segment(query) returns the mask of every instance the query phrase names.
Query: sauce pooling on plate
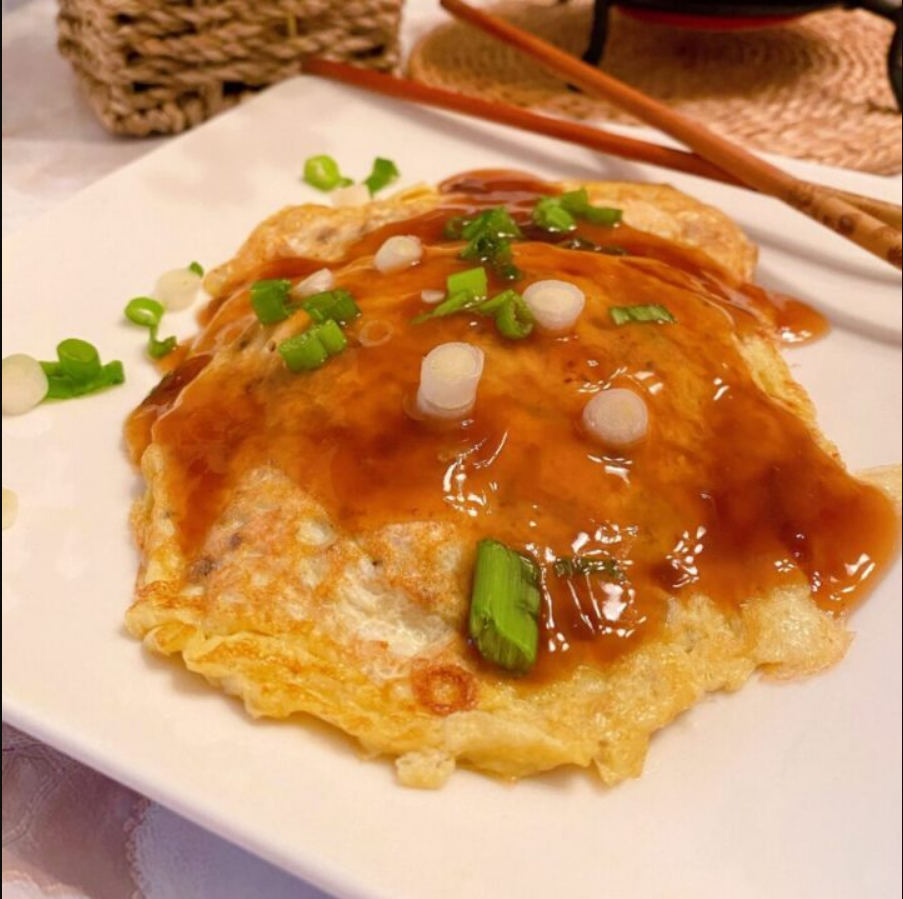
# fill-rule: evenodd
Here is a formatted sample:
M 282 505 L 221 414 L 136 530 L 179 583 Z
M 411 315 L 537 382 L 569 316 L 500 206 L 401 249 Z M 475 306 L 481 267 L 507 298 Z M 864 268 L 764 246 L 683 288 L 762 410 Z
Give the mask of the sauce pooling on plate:
M 295 374 L 282 365 L 251 310 L 248 287 L 257 279 L 302 278 L 323 265 L 303 258 L 269 264 L 228 300 L 215 302 L 185 360 L 133 415 L 128 431 L 136 459 L 151 440 L 165 448 L 173 469 L 168 475 L 180 540 L 189 562 L 201 554 L 206 536 L 242 475 L 260 466 L 276 465 L 320 501 L 335 521 L 355 534 L 396 522 L 441 520 L 455 524 L 471 543 L 488 536 L 529 554 L 539 563 L 542 600 L 540 656 L 534 677 L 556 676 L 577 662 L 604 664 L 638 643 L 664 621 L 671 598 L 702 593 L 731 608 L 781 586 L 807 581 L 820 608 L 842 613 L 860 598 L 896 548 L 896 511 L 880 491 L 851 477 L 799 416 L 766 393 L 756 381 L 741 347 L 766 336 L 796 343 L 825 332 L 824 320 L 805 305 L 732 280 L 704 255 L 631 229 L 580 223 L 576 235 L 587 249 L 572 249 L 574 234 L 551 235 L 530 225 L 536 199 L 555 192 L 551 186 L 513 174 L 473 173 L 445 183 L 443 207 L 413 220 L 393 223 L 367 236 L 334 268 L 336 284 L 354 295 L 363 316 L 347 328 L 349 348 L 318 370 Z M 521 291 L 538 280 L 557 279 L 576 284 L 587 300 L 575 327 L 566 334 L 533 333 L 525 340 L 505 340 L 489 318 L 464 313 L 411 324 L 425 308 L 421 293 L 444 288 L 448 276 L 476 265 L 458 259 L 462 244 L 442 237 L 449 218 L 505 205 L 525 232 L 512 247 Z M 423 358 L 438 345 L 458 342 L 479 347 L 485 360 L 475 406 L 461 421 L 426 420 L 413 412 Z M 641 443 L 615 451 L 589 438 L 581 416 L 590 399 L 611 388 L 629 389 L 645 402 L 649 422 Z M 371 259 L 390 235 L 417 236 L 424 246 L 421 263 L 388 275 L 375 272 Z M 610 309 L 635 304 L 666 305 L 675 323 L 614 326 Z M 383 339 L 361 343 L 361 335 L 376 322 Z M 490 273 L 490 295 L 511 287 Z

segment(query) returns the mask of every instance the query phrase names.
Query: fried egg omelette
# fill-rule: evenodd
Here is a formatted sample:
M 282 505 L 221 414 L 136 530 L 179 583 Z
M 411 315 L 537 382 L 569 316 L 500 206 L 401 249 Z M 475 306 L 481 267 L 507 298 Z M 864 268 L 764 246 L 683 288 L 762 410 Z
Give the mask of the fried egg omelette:
M 310 204 L 285 209 L 258 226 L 234 259 L 206 276 L 211 297 L 198 336 L 180 350 L 179 363 L 131 417 L 126 435 L 147 487 L 132 513 L 142 561 L 127 628 L 154 652 L 180 656 L 187 668 L 242 700 L 251 716 L 315 715 L 356 739 L 367 754 L 392 756 L 403 785 L 439 788 L 461 764 L 509 779 L 568 765 L 593 767 L 606 785 L 640 775 L 651 735 L 711 692 L 738 689 L 757 668 L 780 679 L 810 674 L 841 660 L 851 638 L 845 618 L 895 553 L 900 494 L 899 468 L 852 477 L 816 424 L 813 407 L 779 353 L 780 341 L 814 329 L 815 313 L 750 285 L 757 251 L 730 218 L 669 187 L 628 183 L 548 184 L 515 174 L 481 173 L 345 210 Z M 508 610 L 537 631 L 527 663 L 505 666 L 472 629 L 481 540 L 516 552 L 532 573 L 536 608 Z M 469 301 L 443 315 L 426 301 L 450 294 L 457 274 L 471 285 L 480 268 L 488 297 L 526 296 L 532 285 L 561 282 L 584 297 L 577 321 L 563 331 L 549 331 L 532 319 L 518 330 Z M 304 281 L 325 268 L 327 284 L 355 298 L 357 317 L 341 323 L 343 346 L 301 371 L 298 339 L 317 324 L 313 308 L 298 302 L 265 316 L 258 300 L 274 284 L 293 298 Z M 457 417 L 433 419 L 419 407 L 425 356 L 452 343 L 479 350 L 481 369 L 474 402 Z M 590 402 L 612 390 L 629 391 L 644 410 L 642 439 L 618 446 L 595 440 L 585 412 Z M 467 233 L 490 210 L 502 210 L 516 225 L 499 268 Z M 579 214 L 573 227 L 554 228 L 536 210 L 558 214 L 559 198 L 584 191 L 594 209 L 618 210 L 618 216 Z M 420 245 L 420 256 L 378 264 L 398 236 Z M 663 310 L 654 321 L 631 315 L 630 308 Z

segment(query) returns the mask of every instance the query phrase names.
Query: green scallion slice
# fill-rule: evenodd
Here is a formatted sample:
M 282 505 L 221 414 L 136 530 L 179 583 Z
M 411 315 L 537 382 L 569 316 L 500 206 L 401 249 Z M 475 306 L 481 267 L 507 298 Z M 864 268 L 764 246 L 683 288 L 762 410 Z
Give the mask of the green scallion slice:
M 312 371 L 323 365 L 329 357 L 329 352 L 320 338 L 315 326 L 286 340 L 279 344 L 278 349 L 288 368 L 294 372 Z
M 148 347 L 148 352 L 151 357 L 158 360 L 163 358 L 173 351 L 177 345 L 177 340 L 175 336 L 171 336 L 163 340 L 156 339 L 156 329 L 152 329 L 151 336 Z
M 289 317 L 293 311 L 288 303 L 289 292 L 291 288 L 291 282 L 286 279 L 268 279 L 255 282 L 250 288 L 250 299 L 252 307 L 260 322 L 266 325 L 278 323 Z
M 125 308 L 124 313 L 126 317 L 130 322 L 143 327 L 150 328 L 158 326 L 165 312 L 163 305 L 150 297 L 136 297 L 129 302 Z
M 562 204 L 560 198 L 554 197 L 543 197 L 536 204 L 533 211 L 533 222 L 544 230 L 554 233 L 568 232 L 576 229 L 576 218 Z
M 513 291 L 508 291 L 512 296 L 508 297 L 498 310 L 495 316 L 496 325 L 500 333 L 508 339 L 517 340 L 525 338 L 532 332 L 534 324 L 533 315 L 529 307 L 522 297 Z
M 449 297 L 431 310 L 415 317 L 411 323 L 417 325 L 436 318 L 440 318 L 476 308 L 480 303 L 483 297 L 475 297 L 467 291 L 461 291 Z
M 450 297 L 459 293 L 468 293 L 473 297 L 486 297 L 488 293 L 488 279 L 486 271 L 482 266 L 455 273 L 447 277 L 447 295 Z
M 324 322 L 316 328 L 318 338 L 325 348 L 330 356 L 336 355 L 344 350 L 347 346 L 347 340 L 339 324 L 334 320 L 331 319 Z
M 40 362 L 41 366 L 48 378 L 48 391 L 45 399 L 69 399 L 94 393 L 111 386 L 121 384 L 126 380 L 122 363 L 117 360 L 104 365 L 100 364 L 98 351 L 90 343 L 77 339 L 67 339 L 58 346 L 58 360 L 53 362 Z M 93 356 L 97 364 L 91 377 L 84 377 L 86 370 L 80 363 L 89 356 Z M 73 359 L 79 360 L 74 369 L 72 365 Z M 74 371 L 78 372 L 78 376 L 73 376 Z
M 361 311 L 353 297 L 346 289 L 336 289 L 316 294 L 308 298 L 302 303 L 302 307 L 311 317 L 316 322 L 324 322 L 330 320 L 341 324 L 345 324 L 361 316 Z
M 318 155 L 310 158 L 305 162 L 304 171 L 304 181 L 313 187 L 325 192 L 331 191 L 338 187 L 347 185 L 350 181 L 343 177 L 336 161 L 328 155 Z
M 397 166 L 393 161 L 382 158 L 378 158 L 374 161 L 371 173 L 364 182 L 372 196 L 389 185 L 400 176 L 400 172 Z
M 600 225 L 606 227 L 613 227 L 621 222 L 623 218 L 623 211 L 617 208 L 601 207 L 593 207 L 591 205 L 583 215 L 586 220 L 592 224 Z
M 644 305 L 622 306 L 610 308 L 610 315 L 615 325 L 622 326 L 632 323 L 674 323 L 676 320 L 672 313 L 664 305 L 656 304 L 648 304 Z
M 488 661 L 516 674 L 526 673 L 535 663 L 538 655 L 540 598 L 538 569 L 534 561 L 510 549 L 498 541 L 487 539 L 478 542 L 469 620 L 469 632 L 480 654 Z
M 205 273 L 204 267 L 197 261 L 193 261 L 188 265 L 188 270 L 192 272 L 200 277 L 203 277 Z
M 98 351 L 95 346 L 83 340 L 75 338 L 70 338 L 61 342 L 57 348 L 60 372 L 77 383 L 86 383 L 95 379 L 100 375 L 102 368 Z

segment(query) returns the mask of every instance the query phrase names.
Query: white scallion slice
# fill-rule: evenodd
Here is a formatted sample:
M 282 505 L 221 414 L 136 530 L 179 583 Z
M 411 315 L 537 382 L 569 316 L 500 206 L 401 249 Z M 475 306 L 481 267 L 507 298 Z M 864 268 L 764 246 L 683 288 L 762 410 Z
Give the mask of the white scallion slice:
M 41 403 L 48 393 L 49 385 L 47 376 L 38 361 L 26 354 L 14 354 L 2 359 L 2 411 L 4 415 L 19 415 L 29 411 Z
M 423 302 L 429 305 L 435 305 L 443 301 L 446 297 L 446 293 L 443 290 L 427 289 L 421 292 L 421 298 Z
M 484 353 L 478 348 L 464 342 L 452 342 L 437 346 L 422 360 L 421 379 L 417 399 L 418 410 L 425 416 L 444 419 L 461 419 L 473 409 L 484 365 Z
M 311 274 L 294 286 L 290 292 L 295 298 L 305 298 L 332 290 L 335 284 L 335 278 L 333 273 L 330 269 L 324 268 Z
M 369 190 L 365 184 L 357 184 L 333 190 L 330 195 L 334 207 L 339 208 L 350 208 L 363 206 L 368 204 L 371 200 L 371 196 Z
M 526 288 L 523 293 L 523 298 L 530 309 L 536 322 L 541 329 L 554 333 L 560 333 L 571 330 L 585 307 L 585 295 L 581 289 L 572 283 L 559 280 L 544 280 L 535 283 Z
M 202 283 L 202 277 L 196 272 L 188 268 L 182 268 L 168 271 L 161 275 L 156 284 L 153 297 L 169 311 L 180 311 L 186 309 L 195 302 Z
M 374 263 L 377 270 L 382 273 L 390 273 L 400 271 L 413 266 L 421 261 L 423 254 L 422 242 L 415 236 L 397 235 L 387 239 L 380 248 L 375 256 Z
M 586 405 L 583 412 L 583 423 L 586 430 L 592 437 L 607 447 L 618 450 L 627 449 L 641 442 L 647 435 L 649 427 L 649 411 L 644 399 L 632 390 L 621 388 L 612 388 L 596 395 Z
M 19 504 L 17 495 L 13 491 L 6 488 L 2 488 L 2 529 L 5 530 L 9 528 L 15 523 L 18 513 Z

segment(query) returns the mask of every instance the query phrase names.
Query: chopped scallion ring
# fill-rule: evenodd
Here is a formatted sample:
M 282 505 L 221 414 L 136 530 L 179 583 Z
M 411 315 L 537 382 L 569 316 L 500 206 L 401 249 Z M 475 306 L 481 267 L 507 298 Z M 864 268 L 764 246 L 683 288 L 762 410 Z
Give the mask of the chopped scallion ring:
M 330 357 L 343 351 L 347 346 L 347 339 L 337 321 L 330 319 L 317 324 L 279 344 L 278 350 L 289 369 L 296 373 L 315 370 L 323 365 Z
M 482 266 L 450 275 L 447 279 L 447 295 L 452 296 L 461 292 L 469 293 L 473 298 L 480 297 L 485 298 L 488 293 L 488 279 L 486 271 Z
M 289 292 L 291 288 L 291 282 L 286 279 L 268 279 L 255 282 L 250 288 L 250 300 L 252 307 L 260 322 L 265 325 L 275 324 L 288 318 L 292 313 L 292 309 L 288 302 Z
M 576 229 L 576 218 L 562 204 L 560 199 L 556 197 L 542 197 L 536 204 L 533 211 L 533 221 L 541 228 L 550 232 L 568 232 Z
M 353 297 L 347 290 L 338 289 L 313 295 L 304 301 L 301 306 L 311 317 L 316 322 L 325 322 L 329 320 L 341 324 L 345 324 L 361 316 L 361 311 Z
M 400 172 L 397 166 L 393 161 L 382 158 L 378 158 L 374 161 L 371 173 L 364 182 L 368 189 L 371 196 L 388 186 L 400 176 Z
M 337 162 L 331 157 L 327 155 L 318 155 L 308 159 L 305 163 L 304 170 L 304 181 L 313 187 L 322 191 L 327 192 L 339 187 L 351 185 L 352 181 L 342 176 Z
M 620 327 L 632 323 L 660 323 L 667 324 L 676 322 L 675 318 L 665 305 L 657 304 L 648 304 L 646 305 L 620 306 L 610 308 L 609 312 L 614 324 Z
M 134 324 L 148 329 L 149 333 L 148 354 L 155 359 L 161 359 L 170 353 L 176 346 L 177 342 L 175 337 L 170 337 L 164 340 L 159 340 L 157 336 L 160 323 L 165 312 L 164 307 L 160 302 L 149 297 L 138 297 L 131 300 L 125 308 L 124 313 L 127 319 Z
M 24 354 L 14 354 L 2 359 L 2 415 L 20 415 L 33 409 L 46 398 L 49 388 L 48 378 L 41 364 L 36 359 Z
M 199 276 L 199 277 L 203 277 L 205 273 L 204 267 L 200 263 L 196 261 L 192 261 L 188 266 L 188 270 Z
M 486 660 L 516 674 L 524 674 L 536 663 L 539 644 L 539 616 L 541 603 L 538 567 L 533 560 L 510 549 L 498 541 L 487 539 L 478 542 L 469 620 L 469 631 L 476 648 Z
M 501 335 L 509 339 L 516 340 L 526 338 L 532 332 L 534 324 L 533 314 L 521 296 L 511 291 L 512 296 L 507 299 L 498 310 L 495 317 L 496 325 Z
M 61 342 L 57 348 L 60 370 L 63 374 L 75 381 L 81 383 L 90 381 L 96 378 L 101 372 L 102 367 L 97 349 L 91 343 L 75 338 L 70 338 Z
M 53 362 L 41 362 L 40 365 L 46 376 L 48 384 L 46 399 L 68 399 L 94 393 L 107 387 L 123 383 L 125 379 L 124 369 L 121 362 L 117 360 L 102 366 L 96 348 L 85 341 L 71 338 L 61 342 L 58 347 L 58 360 Z

